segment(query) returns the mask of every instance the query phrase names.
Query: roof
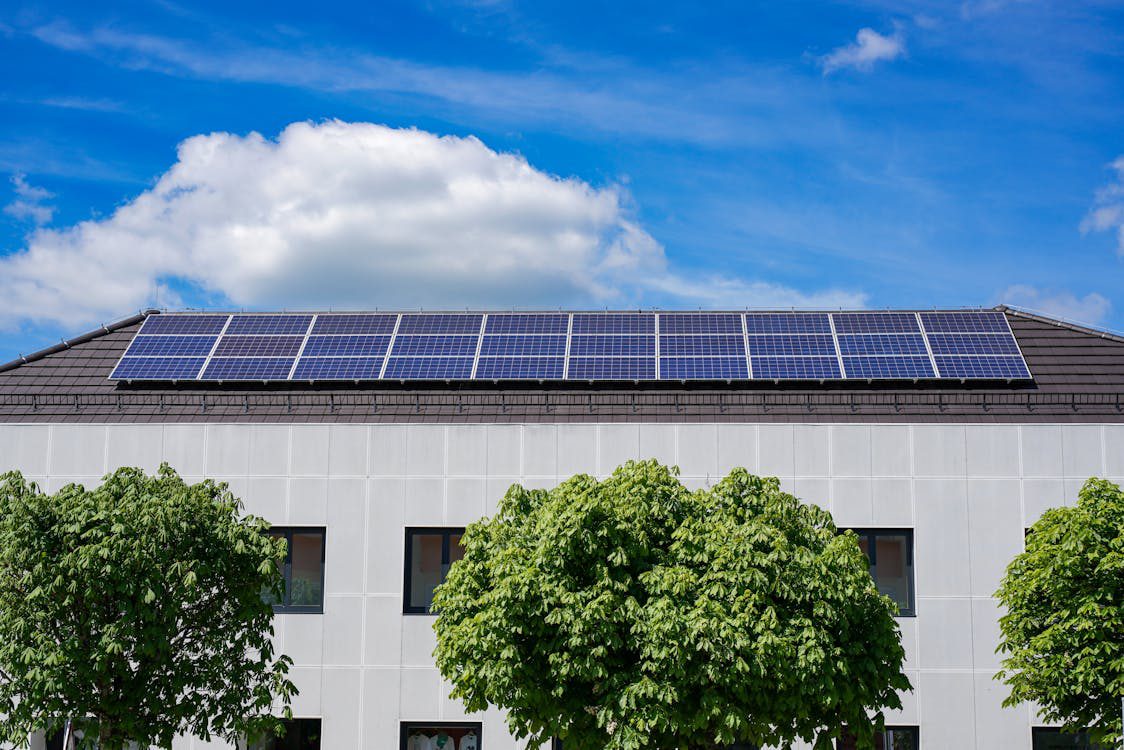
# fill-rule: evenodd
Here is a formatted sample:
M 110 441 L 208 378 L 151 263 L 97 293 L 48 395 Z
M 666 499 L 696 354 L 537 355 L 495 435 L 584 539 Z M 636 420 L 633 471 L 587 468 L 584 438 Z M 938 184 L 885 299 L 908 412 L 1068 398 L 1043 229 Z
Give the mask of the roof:
M 1030 384 L 855 382 L 776 384 L 766 382 L 622 384 L 557 383 L 498 387 L 488 383 L 343 385 L 288 382 L 265 384 L 131 384 L 109 381 L 108 376 L 151 310 L 0 366 L 0 422 L 511 422 L 650 421 L 907 422 L 1124 422 L 1124 337 L 1002 306 L 1034 378 Z

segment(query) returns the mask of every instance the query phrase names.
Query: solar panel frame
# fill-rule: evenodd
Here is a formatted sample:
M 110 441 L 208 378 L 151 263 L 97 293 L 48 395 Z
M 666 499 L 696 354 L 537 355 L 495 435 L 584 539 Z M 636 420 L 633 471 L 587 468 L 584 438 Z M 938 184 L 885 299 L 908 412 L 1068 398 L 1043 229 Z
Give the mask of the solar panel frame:
M 837 336 L 840 354 L 844 356 L 917 355 L 928 355 L 923 334 L 916 334 L 841 334 Z
M 108 379 L 115 380 L 167 380 L 171 381 L 194 380 L 202 369 L 207 360 L 207 357 L 164 357 L 124 356 L 115 366 Z
M 131 341 L 123 356 L 172 357 L 206 357 L 213 348 L 219 336 L 189 335 L 138 335 Z
M 749 377 L 748 365 L 744 356 L 702 357 L 660 357 L 659 380 L 743 380 Z
M 306 335 L 311 324 L 314 316 L 306 314 L 250 314 L 232 316 L 223 336 L 232 336 L 255 335 L 261 336 L 274 335 L 287 335 L 302 336 Z
M 534 314 L 526 313 L 501 313 L 499 314 L 489 314 L 484 333 L 485 336 L 511 335 L 566 335 L 569 324 L 569 313 Z
M 838 359 L 834 356 L 829 357 L 753 357 L 754 376 L 758 379 L 785 380 L 839 380 L 843 379 Z
M 231 315 L 201 314 L 159 314 L 147 316 L 137 335 L 217 335 L 221 333 Z
M 723 334 L 711 335 L 665 335 L 661 334 L 659 341 L 660 357 L 728 357 L 735 356 L 744 358 L 746 353 L 744 336 L 740 335 L 727 335 Z
M 291 380 L 340 380 L 344 381 L 365 380 L 378 380 L 381 373 L 384 357 L 303 357 L 297 362 Z
M 821 334 L 787 334 L 785 335 L 751 335 L 746 338 L 751 357 L 764 356 L 835 356 L 836 352 L 833 336 Z
M 656 335 L 571 335 L 570 350 L 570 356 L 587 357 L 591 356 L 636 357 L 654 357 L 656 352 Z
M 362 335 L 371 336 L 383 335 L 388 336 L 392 333 L 397 322 L 398 314 L 346 314 L 332 313 L 318 315 L 310 332 L 311 336 L 343 335 L 356 336 Z
M 565 362 L 563 356 L 542 357 L 538 356 L 514 357 L 481 356 L 477 362 L 474 380 L 559 380 L 563 378 Z
M 403 313 L 400 319 L 397 330 L 398 335 L 479 335 L 483 314 L 467 313 L 460 314 L 440 313 Z
M 654 313 L 573 313 L 572 335 L 596 334 L 605 335 L 655 335 L 656 317 Z
M 296 357 L 213 357 L 212 356 L 198 378 L 205 381 L 256 381 L 287 380 Z
M 924 328 L 927 333 L 1012 333 L 1006 314 L 999 311 L 933 311 L 919 313 Z
M 843 367 L 847 379 L 927 379 L 936 377 L 932 362 L 927 354 L 902 356 L 843 356 Z
M 915 313 L 897 312 L 854 312 L 852 313 L 831 313 L 835 334 L 892 333 L 922 333 Z
M 249 335 L 233 336 L 227 335 L 220 338 L 212 356 L 217 357 L 286 357 L 295 358 L 298 354 L 304 338 L 300 336 L 281 336 Z
M 453 357 L 466 356 L 473 357 L 476 353 L 479 335 L 403 335 L 400 331 L 393 341 L 390 357 Z
M 938 367 L 944 378 L 993 380 L 1030 380 L 1031 375 L 1023 357 L 1019 356 L 968 355 L 948 356 L 940 355 L 936 357 Z
M 793 313 L 745 313 L 746 331 L 748 335 L 792 334 L 832 334 L 830 318 L 829 313 Z
M 570 356 L 566 380 L 656 380 L 656 364 L 655 357 L 616 357 Z
M 741 313 L 658 313 L 660 336 L 683 335 L 742 335 Z
M 957 333 L 945 334 L 929 333 L 928 339 L 934 355 L 1021 355 L 1017 342 L 1012 335 L 985 333 Z
M 302 353 L 302 358 L 333 357 L 384 357 L 388 351 L 391 337 L 387 335 L 310 335 Z
M 552 356 L 564 357 L 566 349 L 566 336 L 562 335 L 485 335 L 481 343 L 480 357 L 533 357 Z
M 475 357 L 404 357 L 390 356 L 383 374 L 383 379 L 411 380 L 470 380 Z

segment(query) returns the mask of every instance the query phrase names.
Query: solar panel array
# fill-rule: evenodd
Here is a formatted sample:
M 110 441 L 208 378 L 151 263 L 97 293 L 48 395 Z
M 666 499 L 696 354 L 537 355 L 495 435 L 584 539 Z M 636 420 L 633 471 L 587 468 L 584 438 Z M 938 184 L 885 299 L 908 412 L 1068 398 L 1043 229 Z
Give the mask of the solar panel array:
M 130 381 L 450 381 L 569 380 L 573 381 L 810 380 L 1026 380 L 1032 378 L 1004 314 L 997 311 L 948 311 L 940 312 L 697 312 L 516 313 L 220 314 L 175 313 L 148 316 L 109 378 Z

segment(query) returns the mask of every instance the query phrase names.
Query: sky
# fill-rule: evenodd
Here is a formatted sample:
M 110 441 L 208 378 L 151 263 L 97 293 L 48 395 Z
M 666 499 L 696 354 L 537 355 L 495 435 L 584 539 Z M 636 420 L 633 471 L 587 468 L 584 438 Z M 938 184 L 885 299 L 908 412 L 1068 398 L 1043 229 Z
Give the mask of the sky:
M 0 11 L 0 362 L 151 307 L 224 309 L 703 308 L 927 308 L 1012 304 L 1109 329 L 1124 329 L 1124 2 L 1008 0 L 883 0 L 698 3 L 479 0 L 375 3 L 197 2 L 34 3 L 11 0 Z

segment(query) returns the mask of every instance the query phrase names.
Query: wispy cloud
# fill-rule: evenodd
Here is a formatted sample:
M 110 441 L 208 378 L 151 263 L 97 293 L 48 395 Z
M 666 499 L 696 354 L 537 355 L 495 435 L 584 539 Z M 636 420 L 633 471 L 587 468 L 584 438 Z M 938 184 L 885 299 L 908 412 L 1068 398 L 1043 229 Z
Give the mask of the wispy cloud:
M 55 208 L 46 202 L 54 196 L 51 192 L 41 187 L 34 186 L 28 183 L 24 174 L 18 173 L 10 177 L 16 199 L 4 207 L 4 213 L 21 221 L 29 221 L 38 226 L 48 224 L 53 216 Z
M 847 68 L 863 71 L 870 71 L 877 62 L 893 60 L 903 56 L 906 52 L 905 42 L 900 30 L 891 35 L 883 35 L 870 28 L 862 28 L 857 32 L 855 41 L 836 49 L 821 59 L 821 65 L 825 75 Z
M 1087 213 L 1080 226 L 1082 233 L 1105 231 L 1115 231 L 1117 239 L 1117 251 L 1124 256 L 1124 155 L 1111 162 L 1110 168 L 1116 173 L 1116 181 L 1098 190 L 1095 196 L 1093 208 Z
M 1107 318 L 1112 308 L 1111 301 L 1099 293 L 1091 292 L 1080 297 L 1069 291 L 1062 290 L 1042 289 L 1028 285 L 1014 285 L 1005 290 L 1000 296 L 1001 302 L 1063 318 L 1074 322 L 1092 325 L 1099 325 Z

